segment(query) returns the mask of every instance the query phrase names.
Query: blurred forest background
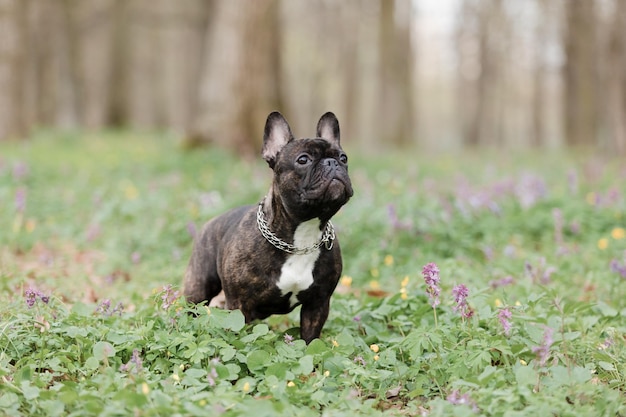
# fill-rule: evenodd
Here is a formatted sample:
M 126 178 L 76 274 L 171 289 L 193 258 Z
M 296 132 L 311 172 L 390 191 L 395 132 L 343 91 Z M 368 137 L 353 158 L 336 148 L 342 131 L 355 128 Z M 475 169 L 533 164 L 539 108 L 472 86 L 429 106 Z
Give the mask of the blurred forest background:
M 176 131 L 189 147 L 213 142 L 246 155 L 259 149 L 265 117 L 275 108 L 284 113 L 297 135 L 311 135 L 318 116 L 330 109 L 340 118 L 344 137 L 360 148 L 376 150 L 381 143 L 457 148 L 465 146 L 536 147 L 556 148 L 578 146 L 626 154 L 626 0 L 120 0 L 0 0 L 0 141 L 26 138 L 38 128 L 93 130 L 113 127 Z

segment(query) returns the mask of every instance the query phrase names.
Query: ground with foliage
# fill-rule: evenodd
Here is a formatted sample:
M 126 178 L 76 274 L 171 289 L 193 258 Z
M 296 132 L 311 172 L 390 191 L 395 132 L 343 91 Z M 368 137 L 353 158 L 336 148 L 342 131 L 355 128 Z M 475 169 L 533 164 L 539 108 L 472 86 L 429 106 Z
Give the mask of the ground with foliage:
M 169 137 L 115 133 L 68 135 L 41 133 L 28 143 L 0 143 L 0 415 L 105 415 L 170 416 L 180 415 L 331 416 L 355 415 L 496 416 L 626 416 L 626 228 L 623 162 L 607 158 L 557 154 L 472 152 L 449 154 L 406 152 L 376 158 L 349 149 L 355 196 L 334 220 L 344 254 L 345 274 L 333 298 L 330 317 L 320 339 L 307 346 L 298 339 L 298 314 L 294 313 L 245 326 L 241 313 L 186 305 L 177 295 L 195 231 L 204 221 L 230 207 L 258 201 L 268 188 L 271 172 L 261 161 L 243 161 L 214 148 L 185 153 Z

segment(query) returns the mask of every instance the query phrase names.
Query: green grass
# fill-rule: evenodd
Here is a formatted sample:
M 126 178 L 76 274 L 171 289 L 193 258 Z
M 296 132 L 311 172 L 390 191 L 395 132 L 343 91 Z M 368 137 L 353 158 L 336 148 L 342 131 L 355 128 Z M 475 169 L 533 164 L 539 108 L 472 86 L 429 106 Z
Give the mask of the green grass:
M 192 244 L 190 231 L 228 208 L 260 200 L 268 188 L 272 173 L 262 161 L 244 161 L 217 149 L 183 152 L 170 137 L 113 132 L 81 135 L 42 133 L 26 143 L 0 143 L 0 415 L 115 415 L 170 416 L 178 415 L 333 416 L 371 415 L 626 416 L 626 282 L 617 269 L 626 266 L 624 171 L 621 160 L 547 153 L 460 152 L 455 154 L 429 154 L 419 151 L 373 156 L 348 148 L 355 196 L 334 219 L 344 255 L 344 277 L 332 301 L 331 314 L 320 339 L 307 346 L 298 339 L 298 312 L 245 326 L 241 313 L 189 306 L 176 297 Z M 437 263 L 441 278 L 440 305 L 432 309 L 421 272 L 424 264 Z M 462 317 L 455 307 L 452 289 L 461 283 L 468 287 L 471 318 Z M 502 311 L 509 312 L 510 332 L 504 332 Z M 546 344 L 546 329 L 553 334 Z

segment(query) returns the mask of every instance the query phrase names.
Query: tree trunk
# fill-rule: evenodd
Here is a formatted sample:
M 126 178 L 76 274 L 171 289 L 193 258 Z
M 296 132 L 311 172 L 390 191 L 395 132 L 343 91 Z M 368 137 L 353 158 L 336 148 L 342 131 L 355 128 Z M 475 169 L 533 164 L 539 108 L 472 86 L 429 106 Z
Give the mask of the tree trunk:
M 25 73 L 25 52 L 22 46 L 26 37 L 27 13 L 30 2 L 25 0 L 0 0 L 0 93 L 0 140 L 23 138 L 28 135 L 28 127 L 24 118 L 24 110 L 25 94 L 23 77 Z
M 258 0 L 251 2 L 244 0 L 231 0 L 216 3 L 213 24 L 207 34 L 207 46 L 200 95 L 200 108 L 186 141 L 188 146 L 211 142 L 237 151 L 242 154 L 256 153 L 260 149 L 263 126 L 268 113 L 279 107 L 281 95 L 279 77 L 280 60 L 278 4 L 276 0 Z
M 379 106 L 377 123 L 380 129 L 379 138 L 388 140 L 397 145 L 405 145 L 412 142 L 414 131 L 413 127 L 414 109 L 413 101 L 412 64 L 413 56 L 411 42 L 412 5 L 408 0 L 380 0 L 379 41 L 379 95 L 378 100 Z
M 626 26 L 626 2 L 622 0 L 615 1 L 615 11 L 611 25 L 609 38 L 607 66 L 608 74 L 607 80 L 608 98 L 607 107 L 609 128 L 611 139 L 610 148 L 620 154 L 626 153 L 626 42 L 624 30 Z
M 544 48 L 542 43 L 548 39 L 547 28 L 549 21 L 545 16 L 550 12 L 547 7 L 546 0 L 537 0 L 537 8 L 539 11 L 539 15 L 535 24 L 534 38 L 535 50 L 533 55 L 534 65 L 532 78 L 533 88 L 531 103 L 531 133 L 530 144 L 534 147 L 541 147 L 545 142 L 545 134 L 546 92 L 547 88 L 546 81 L 546 66 L 544 56 Z
M 596 20 L 594 2 L 583 0 L 570 1 L 565 9 L 566 17 L 565 51 L 566 58 L 564 73 L 565 139 L 567 144 L 576 146 L 583 145 L 591 145 L 596 143 L 597 116 L 596 112 L 597 100 L 595 92 L 597 84 L 596 75 L 596 56 L 595 51 L 596 43 L 595 24 Z

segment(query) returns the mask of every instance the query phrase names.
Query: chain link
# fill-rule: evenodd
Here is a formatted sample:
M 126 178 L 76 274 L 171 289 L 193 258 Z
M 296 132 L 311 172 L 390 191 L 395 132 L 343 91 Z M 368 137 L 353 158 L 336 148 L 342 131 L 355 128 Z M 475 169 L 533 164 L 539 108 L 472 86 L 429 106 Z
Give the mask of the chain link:
M 313 245 L 308 247 L 300 248 L 292 244 L 286 242 L 282 240 L 271 231 L 264 216 L 263 209 L 263 204 L 265 200 L 264 198 L 259 204 L 257 212 L 257 224 L 260 232 L 265 237 L 267 241 L 277 248 L 288 253 L 301 255 L 315 252 L 323 245 L 328 250 L 332 249 L 335 237 L 335 233 L 334 228 L 330 219 L 327 223 L 320 241 Z

